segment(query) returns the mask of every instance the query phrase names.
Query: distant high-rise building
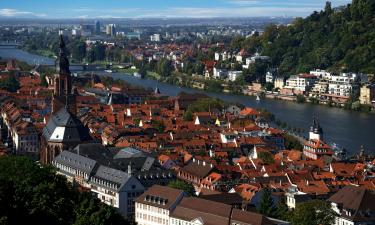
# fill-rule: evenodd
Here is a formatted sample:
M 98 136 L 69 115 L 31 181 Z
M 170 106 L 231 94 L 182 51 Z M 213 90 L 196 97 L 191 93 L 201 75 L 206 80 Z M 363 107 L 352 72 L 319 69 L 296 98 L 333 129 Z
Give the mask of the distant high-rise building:
M 100 21 L 95 21 L 95 32 L 96 34 L 100 34 Z
M 68 31 L 67 29 L 60 29 L 58 33 L 61 37 L 61 34 L 63 36 L 67 36 L 69 32 Z
M 106 27 L 106 34 L 111 36 L 115 36 L 116 34 L 116 25 L 114 24 L 108 24 Z
M 150 40 L 153 42 L 160 42 L 161 40 L 161 35 L 159 34 L 154 34 L 150 36 Z

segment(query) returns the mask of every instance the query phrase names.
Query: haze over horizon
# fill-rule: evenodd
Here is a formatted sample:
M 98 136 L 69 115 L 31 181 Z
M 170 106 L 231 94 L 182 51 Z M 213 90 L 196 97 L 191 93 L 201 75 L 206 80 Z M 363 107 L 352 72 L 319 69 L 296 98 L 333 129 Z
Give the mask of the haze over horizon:
M 79 1 L 68 0 L 62 1 L 36 0 L 31 1 L 23 0 L 13 0 L 2 3 L 0 9 L 0 19 L 25 18 L 52 19 L 103 18 L 198 18 L 225 17 L 229 18 L 234 17 L 278 17 L 282 16 L 287 17 L 306 16 L 310 14 L 314 11 L 319 11 L 324 8 L 326 0 L 245 0 L 151 0 L 141 0 L 133 1 L 125 0 L 121 1 L 117 0 L 106 0 L 108 1 L 97 0 L 87 1 L 89 0 Z M 352 0 L 331 0 L 333 7 L 349 4 Z

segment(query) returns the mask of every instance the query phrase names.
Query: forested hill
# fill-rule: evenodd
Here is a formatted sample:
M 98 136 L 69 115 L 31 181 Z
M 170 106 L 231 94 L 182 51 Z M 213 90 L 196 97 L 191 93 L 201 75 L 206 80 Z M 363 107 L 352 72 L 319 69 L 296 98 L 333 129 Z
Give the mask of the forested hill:
M 280 75 L 288 75 L 301 72 L 307 72 L 312 69 L 318 68 L 325 69 L 331 69 L 335 71 L 346 71 L 370 73 L 375 73 L 375 0 L 353 0 L 351 4 L 338 8 L 331 8 L 331 4 L 327 2 L 324 11 L 313 13 L 305 19 L 297 18 L 290 26 L 279 26 L 271 25 L 266 28 L 264 34 L 258 37 L 252 37 L 244 40 L 236 46 L 247 48 L 251 53 L 261 49 L 262 54 L 272 57 L 272 65 L 278 67 Z

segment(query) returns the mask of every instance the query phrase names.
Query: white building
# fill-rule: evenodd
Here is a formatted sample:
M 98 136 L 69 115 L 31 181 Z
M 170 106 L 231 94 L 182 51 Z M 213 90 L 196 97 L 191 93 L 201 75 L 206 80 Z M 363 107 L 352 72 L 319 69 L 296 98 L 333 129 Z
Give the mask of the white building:
M 246 65 L 248 65 L 254 63 L 259 60 L 260 61 L 266 61 L 270 60 L 270 57 L 268 56 L 262 56 L 258 53 L 255 53 L 254 56 L 250 57 L 251 58 L 246 58 L 245 63 L 246 61 Z
M 144 193 L 136 199 L 135 210 L 135 220 L 138 225 L 170 225 L 170 214 L 176 207 L 186 194 L 183 191 L 165 186 L 154 185 L 150 188 Z
M 64 151 L 56 157 L 52 163 L 58 170 L 57 173 L 65 176 L 70 183 L 90 189 L 93 194 L 104 203 L 115 208 L 126 218 L 133 218 L 135 211 L 134 199 L 144 192 L 144 187 L 131 173 L 131 167 L 127 173 L 119 170 L 100 165 L 94 160 L 68 151 Z
M 326 94 L 328 91 L 328 82 L 323 80 L 320 80 L 316 82 L 311 90 L 311 92 L 310 92 L 313 96 L 317 96 L 317 97 L 323 94 Z
M 193 197 L 187 197 L 182 200 L 173 212 L 170 219 L 170 225 L 203 225 L 205 224 L 226 225 L 230 224 L 231 213 L 232 209 L 231 205 L 221 203 L 207 200 L 201 198 Z
M 69 33 L 70 32 L 66 29 L 60 29 L 58 33 L 59 35 L 60 37 L 60 35 L 67 36 Z
M 30 121 L 30 118 L 25 118 L 13 102 L 9 102 L 8 104 L 2 105 L 0 119 L 0 126 L 5 132 L 6 139 L 12 140 L 13 148 L 16 154 L 37 154 L 40 149 L 39 137 L 38 132 L 35 127 Z
M 310 90 L 313 86 L 317 78 L 315 75 L 305 74 L 301 74 L 299 75 L 292 75 L 288 80 L 287 78 L 285 88 L 291 89 L 303 92 Z
M 232 81 L 232 82 L 236 81 L 238 77 L 242 75 L 242 71 L 229 71 L 228 74 L 228 80 Z
M 278 88 L 280 89 L 284 88 L 285 82 L 283 77 L 279 77 L 275 79 L 274 83 L 274 87 L 275 89 Z
M 116 34 L 116 25 L 114 24 L 110 24 L 106 25 L 106 34 L 110 36 L 115 36 Z
M 370 225 L 374 224 L 375 218 L 375 194 L 369 190 L 367 190 L 364 188 L 352 185 L 348 185 L 343 188 L 329 198 L 327 202 L 331 202 L 331 207 L 337 214 L 334 225 Z
M 329 81 L 328 82 L 329 84 L 328 89 L 328 93 L 332 95 L 349 97 L 359 85 L 356 84 L 357 78 L 356 74 L 350 74 L 344 73 L 340 75 L 332 75 Z
M 273 72 L 269 71 L 266 73 L 266 82 L 269 83 L 273 83 L 275 79 L 275 76 Z
M 213 78 L 218 79 L 223 79 L 227 78 L 228 75 L 228 71 L 225 69 L 220 69 L 214 68 L 213 71 Z
M 215 53 L 215 61 L 219 61 L 220 59 L 220 53 L 216 52 Z
M 80 36 L 81 35 L 81 31 L 78 29 L 72 29 L 72 33 L 71 31 L 72 35 L 73 36 Z
M 161 40 L 161 35 L 159 34 L 154 34 L 150 36 L 150 40 L 153 42 L 160 42 Z
M 331 73 L 328 72 L 324 70 L 316 69 L 317 70 L 310 71 L 310 74 L 314 75 L 322 79 L 329 80 L 331 77 Z
M 236 57 L 236 61 L 242 63 L 243 61 L 243 56 L 241 54 L 237 54 Z

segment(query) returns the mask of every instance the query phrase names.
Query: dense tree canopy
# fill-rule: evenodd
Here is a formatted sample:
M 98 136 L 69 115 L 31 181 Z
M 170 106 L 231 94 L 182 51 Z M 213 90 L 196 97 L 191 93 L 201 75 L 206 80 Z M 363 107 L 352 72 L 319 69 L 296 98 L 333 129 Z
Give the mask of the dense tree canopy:
M 27 158 L 23 157 L 6 156 L 0 158 L 0 224 L 41 224 L 57 224 L 65 225 L 68 224 L 85 225 L 92 224 L 129 224 L 113 208 L 101 203 L 98 199 L 92 197 L 90 193 L 80 193 L 73 189 L 67 183 L 65 178 L 56 174 L 52 168 L 41 166 Z
M 315 200 L 297 204 L 297 205 L 292 217 L 292 224 L 295 225 L 329 225 L 334 223 L 335 219 L 335 213 L 332 209 L 330 203 L 320 200 Z
M 20 84 L 13 73 L 11 73 L 6 79 L 2 80 L 0 80 L 0 89 L 6 90 L 10 92 L 15 92 L 20 88 Z
M 192 196 L 195 195 L 195 191 L 194 187 L 190 184 L 186 182 L 180 180 L 177 180 L 169 182 L 168 186 L 172 188 L 179 189 L 185 191 L 188 195 Z
M 231 43 L 236 47 L 240 46 L 253 53 L 259 49 L 263 54 L 271 57 L 273 66 L 278 67 L 280 74 L 287 76 L 293 73 L 306 72 L 312 69 L 318 68 L 325 69 L 333 69 L 337 71 L 346 71 L 370 73 L 375 73 L 375 31 L 375 22 L 374 18 L 375 10 L 375 1 L 371 0 L 353 0 L 352 4 L 340 8 L 332 9 L 331 5 L 328 1 L 324 10 L 320 12 L 315 12 L 305 19 L 297 18 L 291 26 L 280 26 L 272 25 L 267 27 L 263 35 L 235 41 Z

